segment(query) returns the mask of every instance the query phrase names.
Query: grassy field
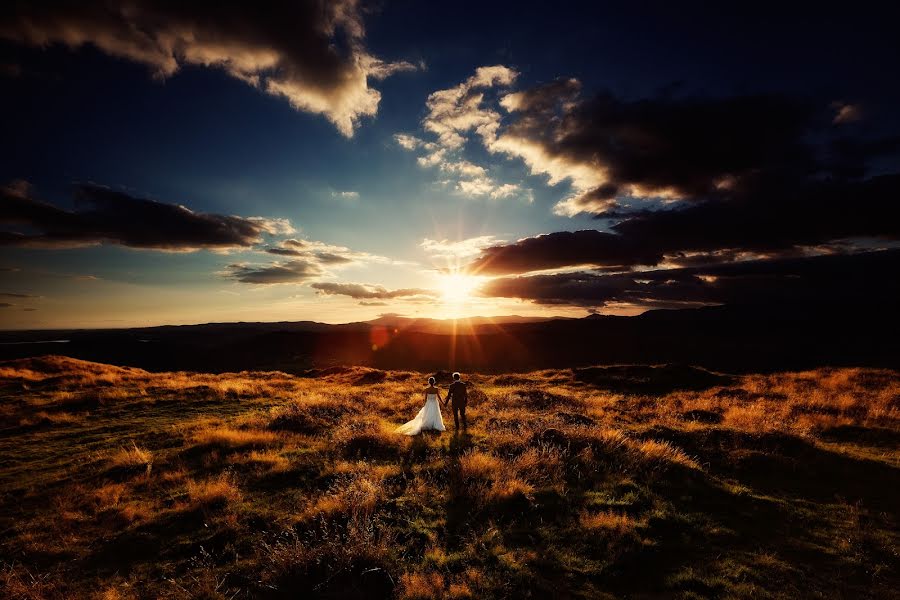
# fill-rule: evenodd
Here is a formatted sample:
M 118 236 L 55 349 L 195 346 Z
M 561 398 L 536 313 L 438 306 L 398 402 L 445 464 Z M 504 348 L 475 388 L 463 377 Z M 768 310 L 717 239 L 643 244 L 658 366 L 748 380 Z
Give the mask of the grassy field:
M 456 436 L 446 410 L 447 433 L 406 438 L 391 431 L 418 411 L 426 374 L 336 368 L 298 377 L 277 373 L 154 373 L 54 357 L 0 363 L 0 598 L 46 598 L 526 598 L 889 598 L 900 590 L 900 376 L 892 371 L 845 369 L 734 377 L 686 368 L 620 367 L 471 377 L 470 431 Z

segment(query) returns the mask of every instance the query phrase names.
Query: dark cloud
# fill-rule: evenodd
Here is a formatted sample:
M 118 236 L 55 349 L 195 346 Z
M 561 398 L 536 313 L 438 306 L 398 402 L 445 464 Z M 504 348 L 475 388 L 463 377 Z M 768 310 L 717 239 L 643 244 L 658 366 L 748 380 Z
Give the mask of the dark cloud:
M 293 250 L 290 248 L 267 248 L 266 252 L 280 256 L 302 256 L 315 257 L 315 259 L 324 264 L 335 265 L 341 265 L 353 262 L 352 258 L 331 252 L 309 252 L 302 250 Z
M 428 296 L 434 296 L 438 294 L 433 290 L 413 288 L 389 290 L 384 287 L 353 283 L 316 282 L 310 285 L 324 295 L 345 295 L 357 300 L 368 299 L 384 300 L 389 299 Z
M 243 283 L 266 284 L 300 283 L 324 274 L 319 265 L 305 260 L 295 260 L 287 262 L 261 266 L 257 265 L 235 264 L 228 265 L 225 275 Z
M 579 212 L 607 213 L 617 205 L 617 196 L 661 197 L 698 200 L 740 183 L 747 177 L 761 173 L 789 171 L 806 174 L 816 169 L 816 158 L 805 138 L 816 120 L 819 110 L 812 104 L 784 96 L 760 95 L 717 98 L 663 96 L 638 100 L 625 100 L 604 92 L 587 101 L 580 100 L 577 80 L 562 80 L 510 95 L 502 101 L 511 114 L 511 123 L 493 140 L 486 141 L 490 149 L 524 158 L 535 172 L 546 173 L 556 180 L 570 178 L 577 193 L 559 206 L 558 211 L 569 215 Z
M 730 262 L 742 258 L 748 253 L 790 256 L 810 247 L 830 246 L 837 250 L 851 250 L 854 244 L 846 240 L 879 240 L 883 243 L 900 240 L 900 175 L 883 175 L 861 180 L 824 179 L 799 182 L 780 178 L 764 181 L 760 179 L 742 191 L 672 209 L 633 212 L 611 226 L 611 232 L 594 231 L 560 232 L 523 239 L 511 244 L 489 247 L 468 266 L 469 271 L 487 274 L 510 274 L 587 265 L 610 267 L 655 266 L 668 257 L 683 264 Z
M 2 292 L 4 293 L 0 293 L 0 297 L 11 298 L 28 299 L 32 299 L 39 298 L 39 296 L 32 295 L 28 294 L 18 293 Z
M 486 144 L 490 150 L 521 157 L 537 172 L 549 174 L 552 182 L 569 178 L 576 193 L 556 207 L 561 214 L 587 212 L 609 221 L 609 231 L 558 232 L 485 248 L 467 270 L 490 275 L 509 275 L 592 266 L 592 271 L 493 280 L 484 287 L 488 295 L 531 299 L 537 302 L 598 306 L 606 302 L 657 303 L 699 302 L 704 303 L 738 302 L 772 283 L 758 278 L 729 280 L 729 287 L 696 278 L 689 268 L 735 268 L 776 263 L 749 259 L 798 260 L 812 253 L 849 254 L 865 249 L 894 246 L 900 238 L 900 175 L 872 167 L 900 152 L 900 136 L 848 137 L 852 130 L 835 124 L 827 106 L 774 95 L 725 98 L 680 98 L 669 95 L 629 102 L 606 93 L 582 102 L 575 80 L 561 80 L 504 97 L 501 104 L 510 111 L 511 122 Z M 636 198 L 647 200 L 656 195 L 674 202 L 651 209 L 628 208 Z M 650 272 L 639 268 L 661 265 L 686 267 Z M 739 288 L 737 281 L 748 283 L 737 295 L 725 293 Z M 598 269 L 620 273 L 602 275 Z
M 4 302 L 0 302 L 0 308 L 9 308 L 17 305 L 9 303 Z
M 169 77 L 184 65 L 213 67 L 276 96 L 284 97 L 297 109 L 325 115 L 344 135 L 351 135 L 360 117 L 375 115 L 381 94 L 368 86 L 369 79 L 381 79 L 393 73 L 418 68 L 410 63 L 384 63 L 365 50 L 362 11 L 357 0 L 304 0 L 251 3 L 228 1 L 211 3 L 173 2 L 162 0 L 134 0 L 130 2 L 73 2 L 66 0 L 30 2 L 12 0 L 0 7 L 0 37 L 37 48 L 56 43 L 76 48 L 89 44 L 108 54 L 147 65 L 157 77 Z
M 304 260 L 324 267 L 339 267 L 354 264 L 359 264 L 375 262 L 382 263 L 391 262 L 387 258 L 363 252 L 354 251 L 346 247 L 328 244 L 320 241 L 291 239 L 279 241 L 279 246 L 267 248 L 266 252 L 273 255 L 291 257 Z
M 323 264 L 330 264 L 334 265 L 339 264 L 345 264 L 353 262 L 353 259 L 343 255 L 331 252 L 316 252 L 314 255 L 317 260 Z
M 267 248 L 266 252 L 272 255 L 290 257 L 286 262 L 277 262 L 270 265 L 258 265 L 236 264 L 229 265 L 224 275 L 246 283 L 266 284 L 275 283 L 294 283 L 301 282 L 324 275 L 332 270 L 351 265 L 359 265 L 369 263 L 387 263 L 391 261 L 387 258 L 363 252 L 354 251 L 349 248 L 312 240 L 285 239 L 280 241 L 278 246 Z M 323 293 L 340 293 L 326 291 L 322 289 Z
M 293 249 L 276 247 L 266 249 L 266 252 L 274 255 L 285 256 L 302 256 L 306 253 Z
M 248 247 L 260 242 L 263 235 L 291 231 L 287 221 L 194 212 L 183 206 L 139 198 L 98 185 L 84 184 L 75 187 L 75 210 L 67 210 L 33 198 L 27 185 L 18 183 L 0 188 L 0 224 L 9 230 L 0 232 L 0 245 L 58 248 L 107 243 L 131 247 L 175 251 L 188 251 L 203 248 L 229 248 Z
M 900 267 L 900 249 L 872 252 L 746 261 L 700 267 L 668 269 L 603 275 L 595 272 L 583 272 L 498 278 L 488 282 L 479 290 L 484 296 L 526 299 L 542 304 L 561 304 L 596 308 L 611 304 L 626 304 L 651 308 L 720 304 L 741 305 L 797 306 L 826 303 L 831 305 L 892 302 L 900 297 L 900 284 L 893 275 Z
M 355 261 L 355 258 L 333 251 L 318 251 L 314 250 L 314 246 L 324 246 L 320 243 L 314 244 L 291 239 L 281 242 L 281 247 L 274 247 L 266 249 L 267 253 L 280 256 L 303 257 L 314 258 L 319 262 L 323 264 L 330 264 L 334 265 L 351 263 Z
M 519 273 L 564 267 L 590 265 L 605 266 L 627 266 L 643 264 L 655 265 L 663 258 L 659 252 L 618 234 L 589 230 L 572 232 L 556 232 L 523 239 L 511 244 L 488 247 L 482 251 L 482 255 L 469 264 L 468 270 L 472 272 L 487 275 Z
M 556 213 L 571 216 L 583 212 L 615 218 L 622 208 L 657 197 L 669 201 L 699 202 L 746 198 L 750 192 L 775 180 L 795 188 L 802 183 L 832 179 L 862 178 L 869 172 L 874 160 L 900 153 L 900 137 L 893 135 L 875 137 L 859 128 L 843 126 L 859 117 L 859 106 L 776 94 L 721 97 L 683 96 L 671 91 L 647 98 L 624 99 L 606 91 L 586 100 L 580 96 L 580 83 L 573 79 L 561 79 L 541 86 L 508 94 L 500 103 L 510 113 L 503 127 L 499 123 L 481 136 L 488 150 L 524 159 L 534 173 L 548 174 L 551 183 L 569 180 L 574 193 L 556 205 Z
M 729 249 L 769 251 L 824 244 L 848 238 L 877 238 L 896 240 L 900 235 L 900 175 L 884 175 L 860 181 L 844 181 L 832 179 L 797 182 L 776 179 L 755 184 L 740 193 L 720 199 L 706 201 L 678 209 L 641 212 L 614 225 L 611 229 L 628 240 L 639 241 L 645 246 L 663 253 L 688 250 L 709 251 Z

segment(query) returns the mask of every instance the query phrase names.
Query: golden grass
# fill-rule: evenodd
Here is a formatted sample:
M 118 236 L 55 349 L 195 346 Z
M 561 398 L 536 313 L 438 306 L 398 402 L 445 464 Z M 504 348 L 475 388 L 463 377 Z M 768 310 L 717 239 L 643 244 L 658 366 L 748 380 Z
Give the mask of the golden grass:
M 678 597 L 709 588 L 722 597 L 828 596 L 835 590 L 875 597 L 893 589 L 896 512 L 884 502 L 893 497 L 890 469 L 900 468 L 900 377 L 888 370 L 838 369 L 734 377 L 729 385 L 659 394 L 612 392 L 575 380 L 569 371 L 473 376 L 468 435 L 430 433 L 412 438 L 393 433 L 420 408 L 424 374 L 384 373 L 368 369 L 337 369 L 317 378 L 297 378 L 283 373 L 161 374 L 52 357 L 0 364 L 0 382 L 14 390 L 0 406 L 0 418 L 11 433 L 0 439 L 0 452 L 9 467 L 0 469 L 0 521 L 5 533 L 0 552 L 20 562 L 0 564 L 0 598 L 139 597 L 254 597 L 275 590 L 287 597 L 345 597 L 364 590 L 380 598 L 458 598 L 538 596 L 601 597 L 623 593 Z M 607 590 L 605 581 L 635 564 L 647 565 L 642 577 Z M 129 575 L 111 579 L 92 564 L 93 560 Z M 160 559 L 166 550 L 139 552 L 155 543 L 180 549 Z
M 123 591 L 114 587 L 112 587 L 105 590 L 98 596 L 98 600 L 131 600 L 137 597 L 130 591 Z
M 677 464 L 693 469 L 701 469 L 695 460 L 687 456 L 684 451 L 667 441 L 646 440 L 631 443 L 630 446 L 636 455 L 639 461 L 662 464 L 668 463 Z
M 83 422 L 83 417 L 72 413 L 60 412 L 49 413 L 45 411 L 39 411 L 29 418 L 24 418 L 19 421 L 20 426 L 40 425 L 42 424 L 61 425 L 70 425 Z
M 227 474 L 222 474 L 218 476 L 201 480 L 188 479 L 186 483 L 186 491 L 190 503 L 189 508 L 198 508 L 227 505 L 238 502 L 242 499 L 242 495 L 233 477 Z
M 580 526 L 589 531 L 598 532 L 620 536 L 635 530 L 636 526 L 636 521 L 625 514 L 618 514 L 611 511 L 605 511 L 603 512 L 584 512 L 580 515 L 579 520 Z
M 399 597 L 403 600 L 437 600 L 447 597 L 445 590 L 446 583 L 443 575 L 435 572 L 428 573 L 406 573 L 402 575 L 401 580 L 402 591 Z
M 406 436 L 396 434 L 392 426 L 372 417 L 363 417 L 344 421 L 333 429 L 331 433 L 331 440 L 333 447 L 349 457 L 373 458 L 378 457 L 396 457 L 410 445 L 410 439 Z
M 470 451 L 460 458 L 460 474 L 463 479 L 492 479 L 499 475 L 504 465 L 500 459 L 488 453 L 480 451 Z
M 192 435 L 192 441 L 197 444 L 215 446 L 232 449 L 256 446 L 264 446 L 278 443 L 278 438 L 275 433 L 266 431 L 237 429 L 229 426 L 207 426 L 194 431 Z
M 362 461 L 355 463 L 341 461 L 335 467 L 334 472 L 338 477 L 332 486 L 313 500 L 299 516 L 300 520 L 307 520 L 319 518 L 330 518 L 341 515 L 348 516 L 355 520 L 369 518 L 386 497 L 385 488 L 383 483 L 386 476 L 397 471 L 395 467 L 385 466 L 374 466 Z
M 236 459 L 236 462 L 258 466 L 275 473 L 288 471 L 290 468 L 290 460 L 275 450 L 266 450 L 262 451 L 254 450 Z
M 94 498 L 97 504 L 99 510 L 105 510 L 117 507 L 127 492 L 127 487 L 123 484 L 109 483 L 95 490 L 94 494 Z
M 121 448 L 110 456 L 108 460 L 110 466 L 114 468 L 129 469 L 137 470 L 144 469 L 148 475 L 152 469 L 153 461 L 153 454 L 150 450 L 140 447 L 133 441 L 131 446 Z

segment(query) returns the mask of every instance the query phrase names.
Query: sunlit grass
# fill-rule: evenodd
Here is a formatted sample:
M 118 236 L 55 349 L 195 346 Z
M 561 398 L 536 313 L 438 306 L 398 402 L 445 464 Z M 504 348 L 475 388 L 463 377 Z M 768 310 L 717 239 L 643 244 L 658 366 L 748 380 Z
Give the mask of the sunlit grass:
M 732 377 L 730 383 L 694 390 L 675 389 L 657 394 L 608 389 L 576 380 L 570 370 L 467 376 L 472 391 L 467 435 L 426 433 L 413 439 L 393 432 L 420 408 L 425 374 L 339 367 L 320 377 L 301 378 L 279 373 L 155 373 L 54 357 L 0 364 L 2 436 L 0 440 L 0 523 L 4 531 L 0 569 L 0 596 L 14 598 L 261 597 L 277 593 L 284 597 L 381 597 L 408 598 L 698 596 L 744 597 L 883 596 L 895 588 L 896 469 L 900 467 L 900 377 L 886 370 L 840 369 Z
M 269 445 L 277 442 L 278 438 L 273 432 L 256 430 L 244 430 L 222 425 L 203 426 L 192 434 L 192 440 L 199 445 L 205 445 L 218 446 L 230 449 Z

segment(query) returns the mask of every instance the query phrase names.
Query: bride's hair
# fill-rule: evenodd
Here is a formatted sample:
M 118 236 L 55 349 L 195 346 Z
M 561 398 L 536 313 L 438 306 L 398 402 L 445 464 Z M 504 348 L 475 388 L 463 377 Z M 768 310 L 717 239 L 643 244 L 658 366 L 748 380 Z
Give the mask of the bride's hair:
M 432 386 L 434 386 L 436 382 L 435 378 L 433 377 L 429 377 L 428 380 L 428 384 Z

